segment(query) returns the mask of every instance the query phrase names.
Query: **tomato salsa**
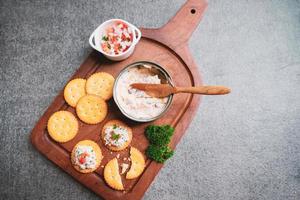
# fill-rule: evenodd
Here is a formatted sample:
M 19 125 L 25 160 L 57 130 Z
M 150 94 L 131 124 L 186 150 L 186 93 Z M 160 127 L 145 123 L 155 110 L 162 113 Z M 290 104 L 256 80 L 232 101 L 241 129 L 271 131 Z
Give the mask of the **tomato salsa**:
M 106 28 L 102 36 L 101 43 L 102 50 L 106 53 L 112 55 L 118 55 L 128 50 L 132 43 L 133 39 L 133 35 L 131 27 L 130 27 L 125 23 L 121 21 L 117 21 L 112 24 Z

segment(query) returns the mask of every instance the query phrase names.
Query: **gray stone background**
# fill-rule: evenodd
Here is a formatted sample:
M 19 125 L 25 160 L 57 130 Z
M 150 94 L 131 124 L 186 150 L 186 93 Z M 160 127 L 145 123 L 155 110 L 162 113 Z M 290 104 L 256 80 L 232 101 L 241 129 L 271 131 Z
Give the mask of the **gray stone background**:
M 167 162 L 145 195 L 144 199 L 178 200 L 187 199 L 273 199 L 300 199 L 300 35 L 300 2 L 295 0 L 280 1 L 262 0 L 247 0 L 225 1 L 209 1 L 209 7 L 200 25 L 190 40 L 190 48 L 207 84 L 223 84 L 232 88 L 232 93 L 227 96 L 205 96 L 197 114 L 184 137 L 178 146 L 174 157 Z M 20 1 L 0 0 L 0 32 L 1 56 L 0 81 L 1 85 L 0 112 L 0 149 L 0 199 L 98 199 L 96 195 L 79 184 L 36 151 L 29 142 L 29 135 L 35 123 L 80 64 L 91 51 L 88 42 L 89 34 L 104 20 L 116 17 L 123 18 L 138 26 L 147 27 L 161 27 L 180 7 L 185 0 L 155 0 L 127 1 L 120 0 L 76 1 Z

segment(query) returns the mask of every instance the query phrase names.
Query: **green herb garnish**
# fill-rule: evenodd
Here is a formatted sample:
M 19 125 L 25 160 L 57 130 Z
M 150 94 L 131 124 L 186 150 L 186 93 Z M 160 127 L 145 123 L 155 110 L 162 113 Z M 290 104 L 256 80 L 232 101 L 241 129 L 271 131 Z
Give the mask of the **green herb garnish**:
M 158 125 L 151 125 L 146 128 L 145 132 L 146 136 L 149 141 L 150 144 L 146 150 L 146 155 L 151 159 L 159 163 L 163 163 L 174 154 L 174 151 L 168 147 L 168 145 L 174 132 L 174 128 L 168 125 L 156 126 Z
M 117 127 L 117 125 L 115 123 L 113 126 L 113 129 L 116 129 Z
M 102 39 L 104 41 L 108 41 L 108 37 L 107 36 L 103 36 Z
M 121 137 L 119 136 L 121 135 L 113 133 L 111 137 L 112 137 L 113 140 L 117 140 Z
M 168 125 L 159 126 L 153 125 L 151 125 L 146 128 L 146 136 L 150 143 L 155 145 L 160 146 L 168 145 L 174 132 L 174 128 Z
M 151 144 L 147 147 L 146 154 L 150 159 L 154 160 L 159 163 L 163 163 L 174 154 L 174 151 L 167 146 L 159 146 L 161 147 Z

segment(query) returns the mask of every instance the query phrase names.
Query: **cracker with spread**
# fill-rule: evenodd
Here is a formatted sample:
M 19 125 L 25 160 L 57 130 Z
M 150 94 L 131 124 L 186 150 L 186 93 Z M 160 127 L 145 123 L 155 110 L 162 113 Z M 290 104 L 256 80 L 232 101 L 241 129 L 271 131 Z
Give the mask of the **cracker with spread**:
M 128 126 L 122 122 L 118 120 L 109 120 L 104 126 L 102 130 L 101 137 L 103 142 L 106 147 L 113 151 L 120 151 L 125 149 L 131 143 L 132 139 L 132 129 Z
M 73 165 L 76 170 L 82 173 L 89 173 L 94 171 L 99 167 L 103 157 L 101 150 L 98 144 L 93 141 L 89 140 L 83 140 L 76 144 L 72 151 L 71 156 L 71 161 Z

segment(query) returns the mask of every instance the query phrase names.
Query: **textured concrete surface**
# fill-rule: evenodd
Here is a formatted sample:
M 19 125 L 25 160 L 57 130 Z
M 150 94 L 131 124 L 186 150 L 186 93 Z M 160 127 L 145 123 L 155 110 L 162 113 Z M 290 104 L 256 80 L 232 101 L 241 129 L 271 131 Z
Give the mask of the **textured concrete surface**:
M 196 116 L 182 141 L 178 146 L 174 157 L 167 163 L 145 195 L 144 199 L 176 200 L 191 199 L 248 199 L 293 200 L 300 199 L 300 2 L 291 0 L 287 1 L 235 0 L 237 1 L 210 1 L 208 9 L 202 22 L 191 39 L 190 46 L 206 84 L 222 84 L 230 86 L 233 91 L 231 95 L 219 97 L 205 97 Z M 158 27 L 165 23 L 183 4 L 184 0 L 100 1 L 0 1 L 0 36 L 1 54 L 0 82 L 1 86 L 0 111 L 0 150 L 0 199 L 98 199 L 96 195 L 79 184 L 36 151 L 29 142 L 29 134 L 35 123 L 64 85 L 66 81 L 91 51 L 87 39 L 94 28 L 104 20 L 115 17 L 123 18 L 139 26 L 148 27 Z

